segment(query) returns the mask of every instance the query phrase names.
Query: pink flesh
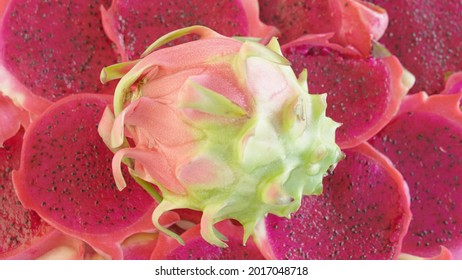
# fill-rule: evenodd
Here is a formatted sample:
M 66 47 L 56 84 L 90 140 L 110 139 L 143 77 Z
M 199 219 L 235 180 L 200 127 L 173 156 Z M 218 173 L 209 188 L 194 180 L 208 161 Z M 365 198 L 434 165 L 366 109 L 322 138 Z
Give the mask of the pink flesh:
M 431 257 L 439 254 L 441 245 L 447 247 L 453 254 L 455 258 L 462 259 L 462 199 L 460 177 L 462 170 L 462 117 L 458 106 L 461 95 L 435 95 L 428 98 L 424 93 L 408 96 L 403 103 L 401 114 L 397 117 L 370 141 L 374 146 L 388 156 L 403 175 L 409 186 L 411 197 L 411 209 L 413 213 L 413 219 L 403 245 L 403 252 L 422 257 Z
M 243 230 L 241 226 L 235 225 L 229 221 L 224 221 L 216 224 L 217 230 L 226 234 L 229 239 L 227 242 L 228 248 L 222 248 L 209 244 L 201 237 L 199 224 L 185 231 L 181 236 L 185 242 L 184 246 L 180 245 L 177 241 L 161 233 L 155 249 L 151 257 L 153 259 L 184 260 L 198 259 L 215 260 L 227 260 L 264 259 L 259 250 L 255 245 L 252 240 L 248 240 L 245 246 L 242 245 Z
M 110 41 L 104 36 L 99 9 L 101 4 L 109 5 L 97 0 L 89 0 L 76 2 L 64 1 L 53 1 L 48 3 L 43 1 L 22 1 L 12 0 L 6 9 L 0 31 L 2 56 L 0 60 L 0 64 L 3 68 L 0 89 L 7 84 L 12 85 L 16 91 L 22 84 L 26 87 L 17 93 L 29 98 L 36 96 L 42 100 L 37 102 L 55 101 L 67 95 L 74 93 L 111 91 L 112 84 L 108 87 L 101 84 L 99 80 L 99 75 L 102 67 L 116 63 L 116 56 L 112 50 Z
M 284 44 L 294 40 L 305 34 L 311 34 L 334 33 L 333 42 L 337 43 L 344 46 L 351 46 L 360 52 L 363 56 L 367 57 L 370 53 L 371 47 L 371 39 L 378 39 L 383 33 L 386 27 L 388 19 L 385 12 L 381 9 L 355 0 L 312 0 L 308 1 L 288 0 L 259 0 L 260 10 L 262 21 L 268 24 L 276 26 L 282 33 L 280 42 Z
M 33 211 L 24 209 L 20 203 L 16 195 L 11 178 L 11 172 L 15 169 L 19 167 L 19 163 L 22 140 L 24 132 L 20 131 L 16 136 L 5 142 L 4 148 L 0 148 L 0 189 L 2 204 L 0 211 L 2 240 L 0 249 L 0 256 L 8 255 L 13 251 L 27 247 L 27 243 L 39 238 L 54 229 L 49 226 Z
M 241 0 L 228 1 L 202 0 L 184 1 L 172 0 L 150 1 L 141 1 L 113 0 L 111 8 L 104 14 L 105 28 L 108 37 L 112 38 L 118 47 L 121 55 L 124 60 L 130 60 L 139 58 L 140 54 L 159 37 L 169 32 L 177 29 L 194 25 L 204 25 L 213 29 L 219 33 L 228 36 L 234 36 L 238 35 L 245 36 L 249 35 L 249 23 Z
M 289 219 L 269 215 L 264 224 L 266 235 L 260 241 L 267 257 L 279 259 L 393 259 L 398 257 L 402 240 L 410 220 L 410 215 L 407 188 L 401 176 L 382 155 L 366 144 L 345 151 L 346 158 L 339 163 L 332 174 L 324 179 L 324 192 L 319 196 L 304 196 L 300 209 Z
M 92 94 L 81 94 L 63 99 L 53 105 L 38 119 L 26 131 L 20 169 L 14 173 L 14 181 L 21 200 L 24 205 L 36 211 L 51 224 L 66 233 L 86 241 L 98 250 L 113 258 L 122 258 L 120 243 L 129 235 L 142 231 L 152 230 L 151 214 L 155 205 L 153 199 L 131 179 L 124 167 L 124 172 L 128 185 L 123 191 L 119 191 L 115 185 L 111 170 L 112 152 L 105 146 L 97 132 L 97 126 L 105 106 L 111 102 L 111 97 Z
M 401 84 L 401 78 L 403 70 L 396 58 L 392 56 L 384 58 L 365 58 L 359 57 L 350 51 L 337 45 L 319 41 L 320 37 L 327 35 L 310 36 L 305 39 L 282 46 L 283 54 L 292 62 L 292 66 L 295 72 L 299 73 L 306 68 L 308 72 L 308 84 L 309 92 L 313 94 L 327 93 L 327 115 L 343 125 L 336 131 L 336 141 L 341 148 L 348 148 L 353 147 L 370 138 L 388 123 L 397 111 L 402 97 L 407 91 Z
M 19 167 L 19 163 L 22 140 L 24 132 L 21 130 L 13 137 L 6 141 L 4 147 L 0 149 L 0 194 L 2 202 L 2 206 L 0 209 L 0 229 L 1 234 L 0 259 L 35 259 L 60 246 L 66 246 L 74 250 L 74 255 L 68 257 L 75 259 L 82 258 L 82 242 L 71 238 L 64 235 L 55 230 L 39 217 L 35 211 L 24 209 L 16 195 L 11 178 L 11 171 Z
M 458 0 L 451 0 L 443 1 L 437 0 L 409 1 L 368 0 L 381 6 L 387 10 L 390 19 L 389 26 L 381 41 L 391 52 L 398 57 L 403 64 L 416 78 L 416 83 L 410 93 L 425 91 L 431 95 L 442 91 L 444 87 L 444 76 L 450 72 L 462 70 L 462 2 Z

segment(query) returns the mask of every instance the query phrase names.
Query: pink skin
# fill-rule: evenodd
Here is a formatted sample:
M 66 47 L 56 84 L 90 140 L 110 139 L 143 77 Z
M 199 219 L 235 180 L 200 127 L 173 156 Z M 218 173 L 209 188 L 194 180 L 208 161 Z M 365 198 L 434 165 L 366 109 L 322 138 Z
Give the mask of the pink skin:
M 15 106 L 11 100 L 7 97 L 1 95 L 1 92 L 0 95 L 0 147 L 2 147 L 4 142 L 11 137 L 13 137 L 19 130 L 21 126 L 27 127 L 30 121 L 29 118 L 29 114 L 25 111 Z
M 6 8 L 9 2 L 9 0 L 0 0 L 0 19 L 2 18 Z
M 212 1 L 196 0 L 186 2 L 173 0 L 167 1 L 137 1 L 113 0 L 110 9 L 101 8 L 104 29 L 107 35 L 117 46 L 117 50 L 123 61 L 137 59 L 144 50 L 159 37 L 171 31 L 181 28 L 194 25 L 204 25 L 226 36 L 241 36 L 269 38 L 277 33 L 276 29 L 264 24 L 259 20 L 257 0 Z
M 195 140 L 200 136 L 200 131 L 189 127 L 182 119 L 187 118 L 199 122 L 205 115 L 192 111 L 187 116 L 181 109 L 171 105 L 176 102 L 188 101 L 195 98 L 193 90 L 189 89 L 186 80 L 200 81 L 203 79 L 207 80 L 207 75 L 214 75 L 216 84 L 210 82 L 204 85 L 213 90 L 217 90 L 225 96 L 243 108 L 249 108 L 251 103 L 248 92 L 237 83 L 235 75 L 229 65 L 216 65 L 213 69 L 205 69 L 202 63 L 215 54 L 225 55 L 237 53 L 242 44 L 240 42 L 223 37 L 194 41 L 194 47 L 185 48 L 181 46 L 159 50 L 149 55 L 129 71 L 129 75 L 147 67 L 150 67 L 145 76 L 156 75 L 158 78 L 147 81 L 143 86 L 143 97 L 130 104 L 111 122 L 106 123 L 101 126 L 107 132 L 112 128 L 112 139 L 116 139 L 116 143 L 121 144 L 122 138 L 125 132 L 137 142 L 137 147 L 119 150 L 115 155 L 113 163 L 113 169 L 118 186 L 124 186 L 124 180 L 120 170 L 120 162 L 124 157 L 137 159 L 138 165 L 135 165 L 136 175 L 148 181 L 156 176 L 159 183 L 167 186 L 176 193 L 184 193 L 183 187 L 177 179 L 171 166 L 177 166 L 193 153 L 196 146 Z M 161 143 L 157 149 L 145 149 L 146 146 L 152 145 L 152 143 Z M 169 127 L 176 127 L 176 134 L 166 133 Z M 155 116 L 161 117 L 163 121 L 159 123 Z M 154 116 L 146 119 L 146 115 Z M 155 66 L 149 66 L 154 62 Z M 208 114 L 206 118 L 212 118 Z M 153 161 L 152 157 L 158 159 Z M 136 130 L 131 128 L 136 126 Z M 102 118 L 106 120 L 111 118 Z
M 228 242 L 229 247 L 225 248 L 221 248 L 207 243 L 201 236 L 200 231 L 200 225 L 197 225 L 184 232 L 181 236 L 185 242 L 184 246 L 179 244 L 176 240 L 162 233 L 159 234 L 159 238 L 156 246 L 150 258 L 156 260 L 182 260 L 195 259 L 218 260 L 264 259 L 260 252 L 252 240 L 248 240 L 245 246 L 242 245 L 242 240 L 243 230 L 241 226 L 235 225 L 230 221 L 226 220 L 217 224 L 217 229 L 221 232 L 226 233 L 230 240 Z
M 462 93 L 462 72 L 457 72 L 452 74 L 448 77 L 448 78 L 445 84 L 445 87 L 441 94 L 453 94 Z
M 280 218 L 270 214 L 259 227 L 255 238 L 266 258 L 273 259 L 396 259 L 400 253 L 402 241 L 406 233 L 411 217 L 408 188 L 401 175 L 384 156 L 367 144 L 362 144 L 354 148 L 345 150 L 346 158 L 339 163 L 331 175 L 327 176 L 323 182 L 324 188 L 322 195 L 304 197 L 301 208 L 288 219 Z M 383 197 L 387 197 L 387 202 L 383 203 Z
M 408 87 L 402 82 L 404 71 L 396 57 L 392 56 L 377 58 L 372 57 L 364 58 L 356 51 L 330 42 L 332 34 L 319 34 L 315 35 L 307 35 L 282 46 L 283 53 L 291 62 L 296 73 L 300 73 L 305 67 L 308 71 L 308 88 L 310 93 L 328 93 L 327 101 L 328 105 L 327 114 L 336 121 L 343 124 L 337 131 L 336 141 L 341 148 L 348 148 L 353 147 L 369 139 L 387 124 L 397 112 L 403 96 L 407 93 Z
M 296 39 L 301 36 L 307 34 L 319 34 L 332 32 L 334 35 L 331 41 L 346 47 L 353 48 L 359 51 L 360 54 L 365 57 L 369 56 L 371 51 L 372 41 L 380 38 L 385 31 L 388 21 L 387 13 L 379 7 L 363 1 L 351 0 L 318 0 L 301 2 L 293 0 L 275 1 L 263 0 L 259 0 L 261 17 L 264 23 L 276 26 L 281 32 L 280 42 L 284 44 Z
M 445 246 L 451 252 L 455 259 L 462 259 L 462 228 L 461 224 L 462 216 L 462 197 L 458 191 L 459 181 L 459 175 L 462 171 L 462 167 L 458 159 L 462 157 L 460 146 L 462 135 L 462 114 L 459 107 L 462 94 L 438 95 L 429 96 L 423 92 L 414 95 L 407 96 L 402 105 L 399 114 L 384 129 L 371 139 L 370 143 L 383 152 L 392 160 L 409 185 L 411 197 L 411 209 L 413 213 L 413 219 L 406 237 L 403 243 L 403 252 L 420 257 L 429 258 L 439 254 L 441 246 Z
M 439 254 L 436 255 L 431 257 L 425 258 L 420 257 L 404 253 L 400 254 L 399 259 L 402 260 L 448 260 L 453 260 L 453 256 L 450 250 L 447 248 L 443 246 L 441 246 L 441 250 L 440 250 Z
M 21 164 L 18 170 L 14 172 L 13 178 L 19 198 L 25 207 L 32 209 L 50 224 L 69 235 L 85 241 L 106 258 L 123 259 L 123 252 L 120 244 L 128 237 L 136 233 L 154 231 L 151 219 L 151 214 L 157 203 L 123 171 L 130 185 L 122 193 L 116 188 L 110 171 L 111 167 L 112 152 L 107 149 L 98 134 L 96 127 L 104 109 L 113 99 L 109 96 L 93 94 L 79 94 L 60 100 L 47 109 L 28 129 L 24 137 L 24 144 L 21 156 Z M 59 122 L 54 121 L 58 115 Z M 40 149 L 45 149 L 41 154 Z

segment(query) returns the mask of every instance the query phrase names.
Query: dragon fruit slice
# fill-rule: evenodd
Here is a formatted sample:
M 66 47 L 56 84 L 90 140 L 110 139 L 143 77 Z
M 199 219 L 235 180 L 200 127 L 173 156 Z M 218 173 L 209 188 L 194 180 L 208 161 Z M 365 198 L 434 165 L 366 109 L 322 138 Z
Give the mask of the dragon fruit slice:
M 163 35 L 174 30 L 194 25 L 204 25 L 222 34 L 229 36 L 269 37 L 277 33 L 276 29 L 265 25 L 259 20 L 257 0 L 238 0 L 226 1 L 204 0 L 181 1 L 175 0 L 145 1 L 113 0 L 111 7 L 107 10 L 102 9 L 105 31 L 116 45 L 123 60 L 130 60 L 138 58 L 143 51 L 153 42 Z
M 417 93 L 424 90 L 430 95 L 438 93 L 443 90 L 446 75 L 452 72 L 462 70 L 462 60 L 460 56 L 462 52 L 462 10 L 462 2 L 458 0 L 441 1 L 437 0 L 417 1 L 405 1 L 371 0 L 370 1 L 386 9 L 390 18 L 388 29 L 381 41 L 391 52 L 399 58 L 402 63 L 416 78 L 416 85 L 411 89 L 411 93 Z
M 107 88 L 98 82 L 99 73 L 102 67 L 115 63 L 117 59 L 111 48 L 110 40 L 106 38 L 102 27 L 99 7 L 103 2 L 98 0 L 72 1 L 31 1 L 10 0 L 0 26 L 0 91 L 11 98 L 18 105 L 35 114 L 41 113 L 50 103 L 70 94 L 82 92 L 100 92 Z M 108 90 L 114 89 L 109 86 Z
M 268 24 L 276 26 L 281 32 L 281 43 L 284 44 L 294 40 L 305 34 L 310 34 L 335 33 L 331 41 L 347 47 L 352 47 L 359 51 L 365 57 L 369 56 L 372 44 L 372 40 L 378 40 L 384 33 L 388 23 L 388 17 L 385 11 L 379 7 L 363 1 L 353 0 L 314 0 L 310 1 L 288 0 L 259 0 L 260 10 L 262 21 Z
M 159 238 L 156 246 L 152 254 L 151 259 L 166 260 L 190 260 L 194 259 L 209 260 L 255 260 L 264 259 L 258 248 L 251 239 L 244 246 L 242 243 L 242 237 L 244 233 L 242 226 L 238 225 L 234 225 L 231 221 L 225 220 L 216 225 L 217 230 L 227 233 L 229 239 L 227 243 L 228 247 L 224 248 L 218 247 L 208 243 L 202 238 L 199 224 L 185 231 L 181 236 L 186 245 L 181 245 L 173 238 L 163 233 L 159 233 Z
M 440 246 L 446 246 L 453 254 L 454 258 L 462 259 L 462 196 L 460 190 L 460 175 L 462 171 L 461 159 L 462 155 L 462 117 L 459 107 L 460 94 L 428 96 L 425 92 L 407 96 L 403 103 L 398 116 L 380 132 L 370 140 L 371 144 L 388 156 L 402 174 L 409 186 L 411 197 L 411 207 L 413 218 L 409 231 L 403 243 L 403 252 L 422 257 L 430 257 L 439 254 Z
M 154 222 L 161 231 L 170 232 L 158 225 L 157 218 L 168 210 L 186 208 L 204 212 L 201 219 L 201 229 L 203 237 L 212 244 L 225 246 L 222 235 L 214 229 L 213 224 L 231 218 L 240 222 L 245 228 L 244 241 L 251 234 L 257 221 L 268 213 L 285 216 L 299 208 L 301 196 L 320 192 L 322 188 L 322 178 L 329 168 L 341 159 L 341 151 L 335 143 L 335 130 L 339 125 L 325 115 L 325 95 L 308 95 L 306 87 L 306 74 L 298 80 L 284 57 L 280 56 L 280 47 L 275 39 L 266 46 L 250 41 L 242 41 L 220 35 L 210 29 L 198 25 L 175 31 L 162 37 L 147 49 L 140 61 L 125 63 L 105 68 L 102 74 L 102 79 L 122 77 L 115 92 L 113 111 L 107 110 L 102 120 L 101 134 L 106 143 L 116 152 L 113 161 L 114 176 L 118 186 L 122 188 L 126 185 L 120 170 L 121 161 L 129 161 L 129 167 L 133 175 L 158 186 L 163 198 L 153 215 Z M 155 49 L 171 40 L 190 34 L 198 35 L 200 39 L 168 48 Z
M 83 247 L 83 243 L 74 239 L 68 237 L 60 233 L 46 223 L 33 211 L 24 209 L 16 196 L 11 177 L 11 171 L 19 166 L 20 154 L 24 132 L 21 129 L 15 136 L 6 141 L 4 147 L 0 148 L 0 193 L 2 204 L 0 211 L 0 229 L 1 234 L 0 259 L 35 259 L 40 257 L 59 258 L 78 259 L 82 257 Z M 66 254 L 58 254 L 53 252 L 66 250 Z
M 306 35 L 281 47 L 285 57 L 292 62 L 292 67 L 296 73 L 301 73 L 304 68 L 308 70 L 308 86 L 310 93 L 327 93 L 327 114 L 342 124 L 337 133 L 336 141 L 341 148 L 348 148 L 353 147 L 370 138 L 387 124 L 398 110 L 401 100 L 413 83 L 413 77 L 404 70 L 396 57 L 384 54 L 386 51 L 377 46 L 377 53 L 382 57 L 372 57 L 364 58 L 354 51 L 329 42 L 332 34 L 320 34 L 316 35 Z
M 400 174 L 385 157 L 366 143 L 352 149 L 344 150 L 346 157 L 324 181 L 324 192 L 319 196 L 304 196 L 301 208 L 288 219 L 277 217 L 270 214 L 259 226 L 255 238 L 265 256 L 270 259 L 396 259 L 400 252 L 402 240 L 407 231 L 411 216 L 409 205 L 409 196 L 407 187 Z
M 128 187 L 121 192 L 116 187 L 113 180 L 111 170 L 112 153 L 101 140 L 97 131 L 98 124 L 105 107 L 113 100 L 109 96 L 92 94 L 80 94 L 61 99 L 46 110 L 28 129 L 24 137 L 20 167 L 18 171 L 13 172 L 13 179 L 19 198 L 26 208 L 32 209 L 53 226 L 70 235 L 88 242 L 99 253 L 108 258 L 121 259 L 123 255 L 120 243 L 129 236 L 135 233 L 154 230 L 151 219 L 152 212 L 156 204 L 152 198 L 132 180 L 128 181 Z M 128 177 L 125 169 L 124 174 Z

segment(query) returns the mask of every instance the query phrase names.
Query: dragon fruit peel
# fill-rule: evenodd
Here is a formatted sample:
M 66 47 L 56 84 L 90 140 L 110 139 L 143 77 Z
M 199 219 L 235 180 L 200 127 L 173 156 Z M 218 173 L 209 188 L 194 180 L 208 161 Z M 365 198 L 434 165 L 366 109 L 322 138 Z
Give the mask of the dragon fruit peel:
M 102 73 L 102 81 L 121 77 L 115 92 L 113 112 L 108 105 L 99 126 L 100 134 L 104 141 L 115 153 L 113 160 L 113 172 L 118 188 L 124 188 L 125 182 L 120 167 L 122 163 L 128 165 L 131 175 L 158 186 L 163 199 L 153 212 L 153 221 L 157 228 L 182 242 L 179 236 L 160 225 L 158 220 L 164 212 L 174 209 L 185 208 L 202 211 L 201 235 L 209 243 L 224 247 L 226 237 L 214 228 L 214 224 L 226 219 L 234 219 L 244 226 L 244 243 L 253 232 L 256 223 L 269 213 L 287 217 L 298 209 L 303 195 L 319 194 L 322 190 L 322 177 L 344 156 L 335 142 L 335 130 L 340 125 L 326 115 L 326 95 L 308 95 L 306 71 L 297 79 L 287 60 L 283 56 L 275 38 L 267 45 L 225 37 L 203 26 L 193 26 L 172 32 L 158 39 L 139 60 L 105 68 Z M 189 34 L 198 35 L 198 40 L 167 48 L 156 49 L 174 39 Z

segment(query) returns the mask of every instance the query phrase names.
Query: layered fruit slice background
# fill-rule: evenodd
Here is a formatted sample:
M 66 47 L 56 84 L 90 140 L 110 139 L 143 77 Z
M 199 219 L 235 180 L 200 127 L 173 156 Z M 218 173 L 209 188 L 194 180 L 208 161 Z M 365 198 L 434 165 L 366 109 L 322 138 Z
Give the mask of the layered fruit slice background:
M 460 108 L 462 93 L 462 5 L 460 1 L 325 0 L 139 1 L 111 0 L 54 1 L 0 0 L 0 198 L 1 259 L 383 259 L 462 259 L 462 201 L 460 177 L 462 173 L 462 120 Z M 128 187 L 119 192 L 112 176 L 112 152 L 98 134 L 98 126 L 106 107 L 111 106 L 117 81 L 101 83 L 100 74 L 103 67 L 139 59 L 145 49 L 163 35 L 174 30 L 193 25 L 204 25 L 223 35 L 266 44 L 275 36 L 281 45 L 281 52 L 291 64 L 296 75 L 306 73 L 309 94 L 326 94 L 327 115 L 343 125 L 336 130 L 336 141 L 346 157 L 324 178 L 322 194 L 303 196 L 300 208 L 288 218 L 268 215 L 258 223 L 252 236 L 243 244 L 244 227 L 235 220 L 224 220 L 216 225 L 217 230 L 226 234 L 228 247 L 224 248 L 210 244 L 201 237 L 202 212 L 189 209 L 177 209 L 166 212 L 158 222 L 182 238 L 184 245 L 152 225 L 151 214 L 163 199 L 156 186 L 146 187 L 146 182 L 132 179 L 127 168 L 122 169 Z M 197 39 L 196 35 L 170 41 L 164 48 Z

